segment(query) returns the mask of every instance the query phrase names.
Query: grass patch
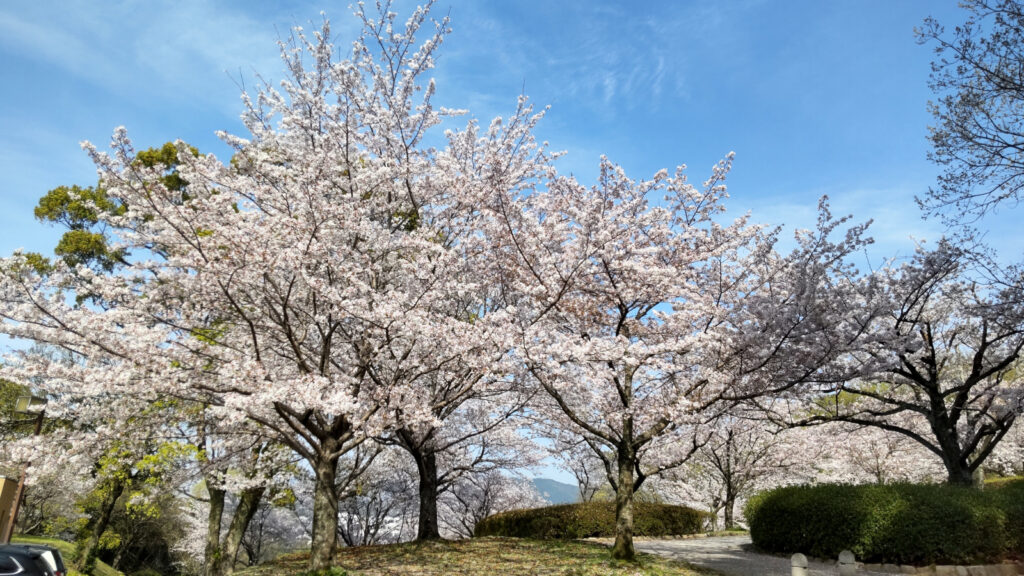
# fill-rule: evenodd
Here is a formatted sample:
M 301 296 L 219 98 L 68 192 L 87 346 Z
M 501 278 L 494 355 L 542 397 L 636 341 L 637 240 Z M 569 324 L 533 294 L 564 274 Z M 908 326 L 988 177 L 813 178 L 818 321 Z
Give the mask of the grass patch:
M 361 576 L 467 576 L 474 575 L 509 576 L 711 576 L 719 573 L 646 554 L 639 554 L 637 564 L 611 560 L 607 547 L 593 543 L 573 541 L 542 541 L 522 539 L 489 537 L 464 540 L 345 548 L 340 548 L 336 556 L 334 575 Z M 273 562 L 236 573 L 237 576 L 275 576 L 306 574 L 309 553 L 284 555 Z
M 60 551 L 65 562 L 69 567 L 70 576 L 78 576 L 80 573 L 70 569 L 70 565 L 73 561 L 75 557 L 75 544 L 55 538 L 19 535 L 15 535 L 12 539 L 12 544 L 37 544 L 49 546 L 56 548 Z M 94 576 L 124 576 L 121 572 L 117 571 L 101 560 L 97 560 Z

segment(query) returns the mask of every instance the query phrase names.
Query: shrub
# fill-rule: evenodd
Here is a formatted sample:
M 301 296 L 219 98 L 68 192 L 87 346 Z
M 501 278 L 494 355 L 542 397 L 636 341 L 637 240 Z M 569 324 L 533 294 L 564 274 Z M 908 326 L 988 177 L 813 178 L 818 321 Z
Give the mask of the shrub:
M 493 515 L 478 523 L 475 530 L 475 536 L 498 536 L 543 539 L 573 539 L 593 537 L 609 537 L 615 535 L 615 506 L 613 502 L 589 502 L 523 510 L 514 510 Z M 634 503 L 634 535 L 658 537 L 698 533 L 704 530 L 709 518 L 707 513 L 686 507 L 652 503 Z
M 1004 511 L 1006 515 L 1006 527 L 1008 532 L 1009 550 L 1019 553 L 1024 553 L 1024 477 L 1015 477 L 1001 478 L 986 482 L 985 491 L 998 501 L 999 505 Z
M 745 512 L 754 544 L 764 550 L 777 553 L 801 552 L 821 558 L 835 558 L 843 549 L 849 549 L 862 561 L 901 564 L 965 564 L 999 560 L 1009 551 L 1022 552 L 1024 508 L 1024 482 L 983 491 L 967 487 L 944 485 L 827 485 L 785 487 L 757 495 L 746 504 Z

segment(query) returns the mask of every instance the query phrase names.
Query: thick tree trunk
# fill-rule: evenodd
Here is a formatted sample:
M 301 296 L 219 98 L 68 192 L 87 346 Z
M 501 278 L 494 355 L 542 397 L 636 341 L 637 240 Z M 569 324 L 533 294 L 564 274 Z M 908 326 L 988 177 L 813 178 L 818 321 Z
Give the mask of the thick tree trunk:
M 956 455 L 946 455 L 943 459 L 947 472 L 949 483 L 957 485 L 970 486 L 974 485 L 974 481 L 972 471 L 959 458 L 958 452 Z
M 204 575 L 209 576 L 219 576 L 218 570 L 221 557 L 220 538 L 221 525 L 225 503 L 226 492 L 218 488 L 211 488 L 207 479 L 207 490 L 209 494 L 209 506 L 207 533 L 204 560 Z
M 119 479 L 113 479 L 97 512 L 97 516 L 92 519 L 92 525 L 86 538 L 79 542 L 75 567 L 78 571 L 91 576 L 95 569 L 98 551 L 98 542 L 107 528 L 117 501 L 125 489 L 125 483 Z
M 419 472 L 419 510 L 417 540 L 422 541 L 440 539 L 438 516 L 438 478 L 435 453 L 431 452 L 424 453 L 421 451 L 413 454 Z
M 929 417 L 930 426 L 941 451 L 944 465 L 947 471 L 948 483 L 956 485 L 971 486 L 973 482 L 972 473 L 965 458 L 961 457 L 961 441 L 955 420 L 950 417 L 945 403 L 945 399 L 938 391 L 937 384 L 929 394 L 931 413 Z
M 631 561 L 636 557 L 633 542 L 633 533 L 634 523 L 633 514 L 635 458 L 630 448 L 620 448 L 618 458 L 618 469 L 616 499 L 616 535 L 612 553 L 613 558 Z
M 735 495 L 728 495 L 724 504 L 724 529 L 729 530 L 734 529 L 736 526 L 734 518 L 735 510 Z
M 328 458 L 320 454 L 314 465 L 316 480 L 314 493 L 313 526 L 310 566 L 312 571 L 328 570 L 331 565 L 337 542 L 338 518 L 338 499 L 335 485 L 339 457 Z
M 737 496 L 736 491 L 731 479 L 726 482 L 725 496 L 723 504 L 724 510 L 724 529 L 728 530 L 736 528 L 735 517 L 735 507 Z
M 246 489 L 241 493 L 238 506 L 235 511 L 228 532 L 225 537 L 222 549 L 222 555 L 218 572 L 222 575 L 228 575 L 233 573 L 235 563 L 242 539 L 250 523 L 257 511 L 265 490 L 263 486 Z

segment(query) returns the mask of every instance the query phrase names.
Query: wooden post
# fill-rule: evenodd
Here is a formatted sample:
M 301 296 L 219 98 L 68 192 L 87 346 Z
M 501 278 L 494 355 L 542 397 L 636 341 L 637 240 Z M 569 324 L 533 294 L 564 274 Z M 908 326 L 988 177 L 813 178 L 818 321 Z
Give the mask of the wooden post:
M 796 553 L 791 557 L 792 576 L 808 576 L 808 561 L 805 555 L 801 553 Z
M 22 468 L 18 484 L 14 496 L 10 514 L 7 523 L 4 527 L 3 534 L 0 534 L 0 544 L 8 544 L 12 538 L 21 502 L 23 498 L 28 466 L 31 464 L 27 461 Z M 35 427 L 33 435 L 38 435 L 41 431 L 44 415 L 44 411 L 40 411 L 36 419 Z
M 0 477 L 0 536 L 6 533 L 6 527 L 10 516 L 10 512 L 13 506 L 14 494 L 16 490 L 17 482 L 14 478 Z

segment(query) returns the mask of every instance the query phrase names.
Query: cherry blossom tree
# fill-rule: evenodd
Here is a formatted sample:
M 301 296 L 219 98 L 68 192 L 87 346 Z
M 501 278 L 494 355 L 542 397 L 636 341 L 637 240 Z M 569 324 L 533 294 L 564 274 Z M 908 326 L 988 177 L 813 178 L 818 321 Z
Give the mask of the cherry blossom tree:
M 886 282 L 879 295 L 888 314 L 879 317 L 875 341 L 860 354 L 865 365 L 872 367 L 862 375 L 826 390 L 803 415 L 796 418 L 799 424 L 839 421 L 876 427 L 911 438 L 942 460 L 950 483 L 971 484 L 973 474 L 979 470 L 1010 430 L 1024 407 L 1024 390 L 1017 378 L 1019 357 L 1024 344 L 1024 310 L 1019 273 L 1013 273 L 1000 284 L 985 281 L 971 271 L 971 253 L 944 240 L 931 250 L 920 248 L 910 263 L 880 271 Z
M 218 414 L 210 414 L 210 404 L 145 393 L 140 397 L 137 391 L 108 389 L 101 399 L 100 417 L 108 419 L 110 414 L 148 413 L 147 423 L 134 422 L 134 435 L 147 435 L 158 429 L 165 434 L 161 451 L 181 461 L 193 455 L 207 495 L 208 521 L 204 573 L 211 575 L 231 573 L 241 539 L 271 478 L 279 475 L 270 469 L 283 462 L 279 450 L 251 423 L 218 426 Z M 54 251 L 73 274 L 80 268 L 98 274 L 119 274 L 131 255 L 125 250 L 112 247 L 113 239 L 120 231 L 103 220 L 102 215 L 122 213 L 124 205 L 109 197 L 102 185 L 92 187 L 60 186 L 46 193 L 34 211 L 38 219 L 66 228 Z M 95 547 L 118 498 L 129 486 L 133 469 L 141 467 L 128 458 L 126 465 L 111 467 L 110 451 L 121 455 L 116 461 L 123 461 L 126 450 L 122 437 L 106 438 L 97 432 L 105 423 L 92 420 L 81 408 L 95 403 L 94 389 L 78 381 L 62 382 L 63 375 L 49 370 L 55 355 L 37 346 L 20 355 L 18 365 L 24 368 L 23 373 L 38 385 L 40 392 L 55 399 L 55 407 L 76 412 L 76 419 L 63 424 L 82 432 L 72 438 L 78 444 L 108 447 L 95 468 L 111 472 L 97 489 L 106 495 L 103 504 L 92 507 L 102 515 L 91 523 L 100 531 L 91 535 L 89 548 Z M 141 151 L 135 157 L 136 164 L 163 171 L 160 182 L 169 189 L 185 193 L 188 184 L 178 172 L 178 148 L 171 142 L 160 147 Z M 226 500 L 233 488 L 238 491 L 238 500 L 222 544 L 221 525 Z M 81 292 L 72 294 L 77 300 L 86 300 L 103 310 L 108 304 L 97 293 Z M 61 358 L 64 365 L 90 361 L 77 350 L 65 349 Z M 46 274 L 53 266 L 42 256 L 30 255 L 39 274 Z M 199 151 L 189 146 L 190 155 L 197 158 Z M 137 455 L 137 459 L 155 455 Z
M 491 358 L 481 358 L 483 364 L 463 362 L 460 368 L 426 378 L 417 390 L 427 396 L 413 405 L 428 405 L 434 418 L 429 422 L 402 423 L 383 441 L 399 447 L 411 456 L 418 474 L 419 507 L 417 541 L 441 538 L 439 518 L 438 498 L 464 476 L 510 467 L 528 467 L 534 463 L 533 450 L 526 436 L 518 432 L 518 414 L 523 408 L 528 397 L 520 391 L 514 382 L 501 378 L 489 381 L 484 379 L 505 354 L 505 350 L 496 350 Z M 450 351 L 453 359 L 466 356 L 455 351 Z
M 1024 476 L 1024 425 L 1019 418 L 1008 433 L 995 448 L 986 464 L 986 468 L 1001 476 Z
M 936 55 L 929 84 L 936 96 L 936 102 L 929 106 L 936 123 L 930 127 L 929 138 L 934 146 L 928 157 L 943 169 L 937 184 L 919 203 L 931 214 L 940 214 L 951 223 L 975 219 L 997 209 L 1001 205 L 1015 205 L 1020 201 L 1024 180 L 1024 162 L 1020 153 L 1024 145 L 1024 76 L 1020 73 L 1024 60 L 1024 4 L 1018 0 L 966 0 L 960 3 L 967 13 L 967 20 L 949 33 L 936 19 L 928 18 L 917 32 L 920 43 L 933 45 Z
M 839 423 L 825 426 L 815 433 L 813 427 L 801 429 L 816 439 L 823 453 L 818 465 L 816 481 L 845 482 L 851 483 L 934 482 L 940 481 L 946 474 L 940 458 L 907 436 L 870 426 L 858 426 Z
M 570 431 L 554 430 L 552 436 L 549 452 L 549 456 L 557 462 L 558 466 L 572 473 L 576 480 L 578 491 L 579 502 L 590 502 L 601 489 L 606 487 L 607 483 L 602 460 L 595 454 L 586 441 Z
M 348 547 L 399 542 L 415 537 L 414 527 L 418 516 L 418 473 L 410 464 L 408 454 L 399 448 L 392 446 L 383 447 L 369 466 L 366 473 L 357 476 L 351 475 L 354 483 L 340 488 L 352 488 L 341 496 L 341 520 L 339 524 L 339 536 Z
M 180 426 L 184 437 L 181 441 L 195 450 L 198 471 L 206 494 L 206 539 L 203 552 L 205 575 L 214 576 L 232 573 L 245 536 L 253 519 L 260 511 L 266 495 L 279 491 L 293 474 L 290 452 L 280 444 L 262 434 L 251 422 L 240 422 L 229 428 L 218 426 L 214 418 L 199 418 Z M 234 500 L 234 505 L 225 524 L 225 514 L 230 500 Z
M 41 275 L 26 254 L 4 261 L 3 331 L 13 336 L 52 343 L 93 359 L 77 379 L 99 399 L 113 387 L 139 388 L 223 408 L 225 417 L 253 420 L 308 461 L 315 474 L 312 569 L 327 568 L 336 541 L 338 509 L 335 487 L 338 459 L 370 438 L 394 427 L 436 422 L 422 388 L 430 383 L 479 378 L 497 351 L 507 350 L 505 311 L 486 308 L 488 279 L 481 275 L 480 195 L 501 181 L 472 182 L 480 171 L 458 171 L 475 150 L 476 127 L 452 135 L 447 150 L 435 150 L 424 144 L 428 131 L 451 113 L 433 106 L 434 85 L 421 81 L 448 29 L 446 20 L 438 21 L 422 43 L 415 43 L 427 20 L 427 9 L 417 10 L 402 28 L 385 3 L 376 18 L 357 8 L 365 29 L 346 60 L 337 60 L 328 24 L 309 38 L 300 30 L 281 50 L 291 77 L 278 89 L 265 84 L 254 98 L 246 97 L 248 138 L 222 135 L 235 152 L 229 164 L 177 143 L 177 172 L 184 185 L 167 183 L 167 165 L 142 163 L 123 129 L 114 134 L 111 156 L 86 146 L 97 165 L 104 194 L 116 210 L 96 210 L 99 222 L 118 232 L 110 248 L 115 254 L 128 254 L 117 274 L 107 275 L 63 261 Z M 499 122 L 488 132 L 494 142 L 507 143 L 527 110 L 522 107 L 506 128 Z M 102 307 L 76 304 L 75 295 L 92 294 Z
M 725 530 L 733 529 L 737 527 L 736 505 L 757 491 L 783 484 L 797 483 L 807 478 L 806 472 L 821 455 L 820 442 L 805 431 L 781 430 L 770 421 L 755 413 L 724 415 L 711 424 L 708 439 L 685 467 L 676 470 L 668 476 L 672 481 L 669 489 L 682 490 L 689 500 L 703 503 L 716 519 L 722 513 Z
M 833 219 L 823 205 L 819 230 L 800 234 L 796 251 L 784 258 L 772 252 L 775 235 L 739 219 L 725 226 L 718 223 L 730 159 L 717 165 L 702 190 L 689 185 L 680 166 L 673 178 L 663 171 L 649 181 L 633 182 L 616 166 L 603 159 L 597 186 L 587 189 L 568 177 L 550 180 L 545 190 L 522 196 L 496 193 L 490 204 L 500 223 L 492 232 L 497 252 L 494 259 L 521 324 L 517 351 L 531 378 L 547 397 L 535 407 L 551 421 L 580 435 L 604 464 L 606 475 L 616 494 L 617 531 L 613 556 L 632 559 L 632 496 L 646 479 L 683 464 L 707 439 L 702 428 L 730 403 L 808 381 L 837 379 L 832 362 L 853 345 L 868 320 L 839 302 L 841 292 L 853 298 L 852 270 L 843 259 L 860 246 L 863 227 L 855 227 L 837 244 L 827 238 L 842 222 Z M 661 193 L 664 202 L 651 203 Z
M 281 51 L 290 76 L 278 89 L 265 82 L 254 96 L 244 95 L 247 137 L 221 134 L 234 153 L 229 163 L 176 142 L 170 161 L 146 162 L 121 128 L 114 135 L 111 155 L 86 146 L 98 168 L 102 203 L 81 191 L 67 193 L 94 206 L 95 225 L 116 232 L 91 266 L 69 259 L 45 265 L 31 255 L 19 254 L 0 262 L 0 319 L 3 333 L 67 349 L 82 361 L 63 366 L 24 363 L 22 376 L 74 382 L 77 395 L 98 404 L 117 395 L 147 401 L 173 397 L 216 413 L 225 427 L 249 423 L 303 457 L 314 474 L 311 569 L 327 569 L 337 540 L 340 497 L 359 474 L 337 473 L 344 457 L 360 460 L 351 471 L 365 470 L 371 438 L 390 438 L 416 459 L 421 494 L 420 537 L 437 536 L 437 501 L 445 483 L 473 477 L 521 446 L 508 419 L 532 393 L 531 412 L 580 438 L 600 460 L 617 499 L 616 558 L 632 558 L 632 495 L 649 478 L 681 465 L 708 440 L 711 423 L 738 402 L 804 385 L 848 381 L 851 366 L 843 362 L 873 319 L 846 258 L 863 244 L 861 225 L 832 241 L 840 225 L 822 204 L 818 229 L 799 233 L 795 251 L 783 257 L 774 251 L 776 232 L 749 225 L 744 217 L 722 225 L 724 180 L 732 159 L 720 163 L 700 190 L 687 182 L 682 169 L 636 183 L 605 159 L 593 189 L 557 175 L 545 145 L 532 135 L 539 118 L 523 97 L 511 117 L 431 137 L 432 130 L 455 112 L 433 106 L 434 83 L 423 81 L 449 28 L 445 18 L 426 31 L 429 6 L 415 11 L 403 28 L 385 2 L 374 16 L 357 7 L 364 31 L 341 60 L 327 24 L 310 36 L 298 29 Z
M 525 509 L 545 506 L 547 503 L 528 480 L 512 476 L 498 470 L 490 470 L 465 475 L 447 491 L 442 501 L 444 512 L 441 516 L 442 523 L 450 533 L 457 537 L 468 538 L 473 536 L 476 525 L 486 517 L 501 512 L 514 509 Z

